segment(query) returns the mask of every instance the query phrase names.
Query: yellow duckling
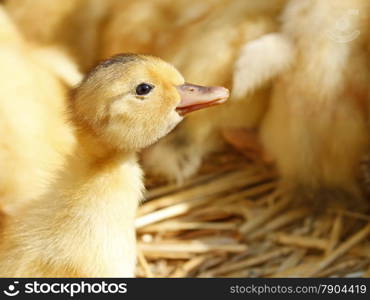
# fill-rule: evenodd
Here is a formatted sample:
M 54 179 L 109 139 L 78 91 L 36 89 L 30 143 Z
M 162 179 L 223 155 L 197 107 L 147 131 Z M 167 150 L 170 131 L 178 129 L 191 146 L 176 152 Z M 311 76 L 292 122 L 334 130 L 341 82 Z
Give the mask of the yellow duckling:
M 136 209 L 142 197 L 143 187 L 141 170 L 137 162 L 136 154 L 139 150 L 152 144 L 168 133 L 183 119 L 183 115 L 191 111 L 224 102 L 228 96 L 228 90 L 221 87 L 203 87 L 184 83 L 184 79 L 175 68 L 156 57 L 140 55 L 119 55 L 102 62 L 88 74 L 72 95 L 70 105 L 70 119 L 75 128 L 76 146 L 72 155 L 68 158 L 64 169 L 57 178 L 49 193 L 32 203 L 15 219 L 10 220 L 4 227 L 4 235 L 0 248 L 0 276 L 60 277 L 120 277 L 133 276 L 136 256 L 134 222 Z
M 369 145 L 369 133 L 368 122 L 369 118 L 368 103 L 370 95 L 369 82 L 369 55 L 366 51 L 366 45 L 369 41 L 369 0 L 329 0 L 325 1 L 315 0 L 290 0 L 282 16 L 282 32 L 294 42 L 297 55 L 292 67 L 279 77 L 274 84 L 274 90 L 269 108 L 261 130 L 264 147 L 276 162 L 284 183 L 292 198 L 297 199 L 315 200 L 320 206 L 327 201 L 360 207 L 362 196 L 357 180 L 360 158 L 366 153 Z M 277 55 L 283 54 L 276 51 Z
M 74 58 L 78 62 L 80 67 L 85 71 L 92 67 L 96 61 L 100 27 L 110 5 L 114 0 L 56 0 L 52 1 L 44 0 L 5 0 L 4 5 L 10 16 L 26 39 L 31 42 L 43 46 L 54 46 L 61 48 Z
M 0 210 L 8 214 L 14 214 L 19 206 L 31 199 L 39 197 L 46 191 L 49 183 L 58 169 L 62 166 L 65 155 L 70 151 L 73 141 L 73 135 L 65 121 L 64 110 L 68 83 L 74 83 L 80 80 L 80 75 L 74 64 L 57 49 L 36 48 L 26 43 L 0 4 L 0 133 L 1 137 L 0 148 Z

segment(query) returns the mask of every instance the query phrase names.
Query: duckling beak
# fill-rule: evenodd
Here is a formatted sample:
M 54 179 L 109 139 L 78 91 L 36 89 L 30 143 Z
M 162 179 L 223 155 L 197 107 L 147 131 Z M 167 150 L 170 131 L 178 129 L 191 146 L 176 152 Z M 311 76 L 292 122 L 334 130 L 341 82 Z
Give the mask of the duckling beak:
M 216 105 L 224 103 L 228 99 L 229 95 L 229 90 L 223 87 L 215 86 L 208 87 L 206 86 L 202 86 L 186 83 L 176 87 L 181 97 L 181 101 L 175 110 L 182 116 L 191 112 L 197 110 Z

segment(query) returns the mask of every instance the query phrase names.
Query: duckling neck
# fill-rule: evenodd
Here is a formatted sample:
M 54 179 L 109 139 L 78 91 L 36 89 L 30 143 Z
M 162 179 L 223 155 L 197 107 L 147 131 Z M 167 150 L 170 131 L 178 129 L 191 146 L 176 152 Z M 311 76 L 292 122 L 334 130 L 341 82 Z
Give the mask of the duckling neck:
M 124 163 L 132 160 L 136 160 L 136 154 L 134 151 L 130 151 L 122 149 L 118 150 L 111 146 L 101 141 L 96 137 L 90 134 L 77 132 L 76 134 L 77 138 L 77 142 L 73 157 L 72 158 L 77 159 L 76 163 L 81 166 L 82 165 L 90 169 L 89 172 L 95 169 L 98 172 L 104 172 L 108 167 L 109 171 L 108 172 L 115 168 L 119 168 Z

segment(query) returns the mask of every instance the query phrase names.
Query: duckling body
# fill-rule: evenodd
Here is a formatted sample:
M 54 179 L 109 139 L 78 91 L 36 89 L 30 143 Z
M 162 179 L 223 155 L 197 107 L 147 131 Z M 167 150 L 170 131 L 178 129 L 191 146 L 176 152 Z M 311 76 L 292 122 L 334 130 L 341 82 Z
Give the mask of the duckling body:
M 136 209 L 142 196 L 143 186 L 141 178 L 142 172 L 136 161 L 136 155 L 124 155 L 110 159 L 115 160 L 114 167 L 107 164 L 96 164 L 95 160 L 87 157 L 85 151 L 81 149 L 76 149 L 64 168 L 69 172 L 61 174 L 62 184 L 57 184 L 52 187 L 52 192 L 37 200 L 7 226 L 6 234 L 0 250 L 0 275 L 7 277 L 33 276 L 48 277 L 133 277 L 136 258 L 134 222 Z
M 4 235 L 0 245 L 0 275 L 10 277 L 19 276 L 42 277 L 129 277 L 134 275 L 136 252 L 134 222 L 137 207 L 142 197 L 143 187 L 141 170 L 136 160 L 136 152 L 153 143 L 173 129 L 182 119 L 183 113 L 218 103 L 229 95 L 224 88 L 208 88 L 198 87 L 200 93 L 194 95 L 195 86 L 184 85 L 184 79 L 173 67 L 157 58 L 141 55 L 119 55 L 101 63 L 88 74 L 73 94 L 70 104 L 70 118 L 75 130 L 76 144 L 63 169 L 55 180 L 48 193 L 31 203 L 15 218 L 10 218 L 4 227 Z

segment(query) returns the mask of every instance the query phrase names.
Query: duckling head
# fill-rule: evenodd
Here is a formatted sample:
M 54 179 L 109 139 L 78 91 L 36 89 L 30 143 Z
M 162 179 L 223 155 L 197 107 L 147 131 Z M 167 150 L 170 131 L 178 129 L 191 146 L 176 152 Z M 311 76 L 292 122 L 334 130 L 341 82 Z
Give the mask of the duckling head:
M 95 136 L 117 149 L 136 151 L 150 145 L 168 133 L 182 120 L 184 115 L 192 111 L 224 102 L 229 96 L 228 90 L 222 87 L 204 87 L 185 83 L 181 74 L 171 65 L 156 57 L 146 55 L 122 54 L 113 57 L 98 64 L 93 70 L 89 72 L 81 83 L 74 91 L 71 106 L 73 120 L 77 123 L 78 127 L 88 131 Z

